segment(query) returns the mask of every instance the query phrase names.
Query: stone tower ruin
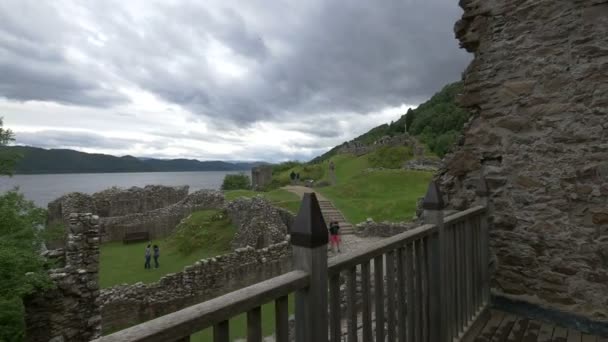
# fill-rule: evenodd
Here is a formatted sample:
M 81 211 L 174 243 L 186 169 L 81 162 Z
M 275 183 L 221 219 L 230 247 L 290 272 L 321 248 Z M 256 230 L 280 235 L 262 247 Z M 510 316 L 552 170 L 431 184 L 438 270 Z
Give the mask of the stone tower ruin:
M 497 296 L 516 302 L 523 301 L 545 309 L 571 313 L 579 318 L 608 323 L 608 147 L 608 0 L 460 0 L 465 13 L 454 29 L 462 47 L 475 54 L 474 59 L 464 74 L 464 93 L 459 101 L 475 114 L 454 152 L 446 158 L 439 176 L 447 200 L 452 208 L 462 209 L 474 202 L 476 185 L 483 171 L 491 193 L 492 212 L 491 245 L 497 263 L 492 290 Z

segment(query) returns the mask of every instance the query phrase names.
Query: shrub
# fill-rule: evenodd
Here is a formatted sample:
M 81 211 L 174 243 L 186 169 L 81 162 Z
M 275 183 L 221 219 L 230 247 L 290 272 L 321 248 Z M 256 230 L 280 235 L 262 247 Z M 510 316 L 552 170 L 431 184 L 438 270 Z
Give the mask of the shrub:
M 251 183 L 249 177 L 243 173 L 239 174 L 232 174 L 226 175 L 223 181 L 221 188 L 223 190 L 246 190 L 251 188 Z

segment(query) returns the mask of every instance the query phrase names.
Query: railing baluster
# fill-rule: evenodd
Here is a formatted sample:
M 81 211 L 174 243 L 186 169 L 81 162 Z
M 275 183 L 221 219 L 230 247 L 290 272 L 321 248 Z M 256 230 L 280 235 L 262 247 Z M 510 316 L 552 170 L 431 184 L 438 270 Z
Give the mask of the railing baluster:
M 460 328 L 458 325 L 458 269 L 458 247 L 456 243 L 456 236 L 457 228 L 456 224 L 452 224 L 450 228 L 450 237 L 449 241 L 450 247 L 450 260 L 451 264 L 450 270 L 451 280 L 450 287 L 452 295 L 452 306 L 450 311 L 451 315 L 452 333 L 452 338 L 456 338 L 458 336 L 458 332 Z
M 347 342 L 357 342 L 357 319 L 356 296 L 356 267 L 351 267 L 347 273 L 347 285 L 346 289 L 347 295 L 347 331 L 348 335 Z
M 439 296 L 440 294 L 433 290 L 437 287 L 431 284 L 429 273 L 430 262 L 429 257 L 431 252 L 429 242 L 430 241 L 428 237 L 424 237 L 422 241 L 423 243 L 423 272 L 424 296 L 425 310 L 423 331 L 424 341 L 437 341 L 441 339 L 435 334 L 431 339 L 431 319 L 431 315 L 439 305 L 431 302 L 431 296 Z M 437 328 L 441 329 L 443 327 L 440 316 L 439 319 L 436 324 Z M 430 306 L 436 304 L 436 308 Z
M 288 300 L 288 296 L 284 296 L 275 300 L 275 331 L 276 341 L 282 342 L 284 341 L 288 341 L 289 321 Z
M 331 276 L 329 280 L 330 300 L 329 306 L 330 316 L 330 342 L 340 342 L 341 338 L 340 297 L 340 277 L 339 273 Z
M 460 296 L 461 300 L 460 315 L 460 332 L 463 332 L 467 322 L 466 315 L 466 256 L 466 247 L 464 242 L 465 238 L 465 225 L 462 221 L 459 225 L 459 237 L 458 241 L 460 249 L 460 254 L 459 258 L 460 262 Z
M 261 307 L 257 307 L 247 312 L 247 342 L 262 342 L 261 315 Z
M 190 336 L 186 336 L 188 337 L 184 337 L 177 340 L 174 342 L 190 342 Z
M 477 301 L 477 270 L 478 272 L 477 263 L 477 251 L 476 234 L 477 218 L 473 216 L 473 218 L 469 220 L 470 228 L 470 234 L 471 240 L 470 244 L 471 252 L 471 306 L 471 317 L 475 316 L 478 308 Z
M 405 342 L 407 337 L 406 326 L 406 295 L 405 272 L 405 253 L 406 253 L 404 248 L 399 248 L 397 252 L 397 301 L 398 309 L 397 307 L 398 316 L 397 314 L 398 324 L 398 342 Z
M 408 243 L 406 247 L 406 275 L 407 297 L 407 342 L 414 341 L 415 322 L 416 310 L 416 303 L 414 299 L 414 271 L 413 267 L 414 263 L 413 252 L 413 243 Z
M 364 341 L 372 341 L 372 321 L 371 312 L 370 289 L 371 286 L 370 281 L 370 262 L 368 261 L 361 264 L 361 277 L 362 299 L 362 318 L 363 332 L 362 336 Z
M 213 341 L 216 342 L 228 342 L 229 340 L 229 321 L 225 320 L 214 325 L 213 328 Z
M 474 230 L 474 247 L 475 251 L 474 260 L 474 268 L 475 276 L 474 281 L 475 287 L 474 285 L 475 297 L 475 314 L 477 314 L 482 305 L 481 301 L 480 290 L 481 289 L 480 284 L 480 254 L 479 231 L 479 223 L 480 218 L 478 215 L 475 219 Z
M 424 294 L 423 285 L 423 277 L 422 270 L 423 272 L 422 247 L 422 240 L 418 240 L 415 242 L 416 266 L 415 274 L 416 278 L 416 296 L 415 300 L 417 301 L 416 326 L 416 341 L 424 341 L 423 331 L 424 319 L 424 303 L 423 298 Z
M 384 322 L 385 324 L 384 315 L 384 289 L 383 262 L 383 256 L 379 256 L 374 258 L 374 274 L 375 282 L 374 286 L 375 296 L 375 306 L 376 328 L 376 341 L 384 341 Z
M 463 224 L 463 243 L 465 255 L 465 266 L 464 270 L 465 274 L 465 284 L 464 284 L 466 292 L 465 301 L 465 322 L 464 326 L 468 327 L 470 321 L 472 316 L 471 303 L 472 299 L 471 292 L 471 277 L 472 273 L 471 264 L 471 250 L 472 252 L 470 233 L 471 229 L 470 220 L 466 219 Z
M 386 254 L 386 265 L 387 299 L 387 336 L 389 341 L 395 341 L 396 337 L 395 307 L 395 264 L 394 262 L 395 252 L 391 251 Z

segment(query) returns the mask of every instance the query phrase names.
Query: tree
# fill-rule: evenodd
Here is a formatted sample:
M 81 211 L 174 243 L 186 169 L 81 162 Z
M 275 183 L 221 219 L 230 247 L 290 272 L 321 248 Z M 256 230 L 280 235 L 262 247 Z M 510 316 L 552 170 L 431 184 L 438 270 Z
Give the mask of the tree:
M 251 184 L 250 179 L 247 175 L 243 174 L 230 174 L 225 176 L 223 183 L 221 187 L 222 190 L 247 190 L 251 188 Z
M 3 128 L 3 119 L 4 118 L 0 117 L 0 175 L 12 175 L 17 162 L 20 156 L 3 148 L 5 146 L 14 141 L 14 133 L 9 129 Z
M 0 194 L 0 341 L 19 341 L 23 339 L 25 328 L 23 303 L 21 299 L 39 289 L 47 289 L 53 286 L 44 269 L 44 260 L 40 255 L 40 248 L 42 244 L 43 226 L 46 219 L 46 210 L 36 207 L 32 202 L 27 200 L 16 190 Z M 0 155 L 0 175 L 12 175 L 13 167 L 18 157 L 13 155 Z M 2 122 L 0 119 L 0 149 L 15 140 L 11 130 L 2 128 Z

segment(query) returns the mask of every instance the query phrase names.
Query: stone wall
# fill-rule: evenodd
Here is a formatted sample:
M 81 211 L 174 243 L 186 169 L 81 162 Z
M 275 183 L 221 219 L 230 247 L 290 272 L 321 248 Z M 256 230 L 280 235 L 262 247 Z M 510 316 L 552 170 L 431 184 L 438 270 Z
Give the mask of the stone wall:
M 475 113 L 455 151 L 445 158 L 439 177 L 446 199 L 452 208 L 463 209 L 473 203 L 475 186 L 483 169 L 491 194 L 491 247 L 498 263 L 492 286 L 496 294 L 529 302 L 548 309 L 566 311 L 600 322 L 608 322 L 608 172 L 608 19 L 608 0 L 495 0 L 464 0 L 460 2 L 465 12 L 455 29 L 462 46 L 476 56 L 464 74 L 464 92 L 460 102 Z
M 259 166 L 255 167 L 251 170 L 251 174 L 252 188 L 255 190 L 262 190 L 271 183 L 272 179 L 272 166 Z
M 357 224 L 355 231 L 355 235 L 363 237 L 390 237 L 404 232 L 420 226 L 420 224 L 413 222 L 402 222 L 398 223 L 392 222 L 375 222 L 369 219 L 368 221 Z
M 287 216 L 285 212 L 281 212 L 268 201 L 259 195 L 252 198 L 239 198 L 228 203 L 225 208 L 231 220 L 238 228 L 233 239 L 232 244 L 233 249 L 249 246 L 259 249 L 283 241 L 289 229 L 286 223 Z
M 251 247 L 238 249 L 232 253 L 198 261 L 194 265 L 186 267 L 183 272 L 168 275 L 162 278 L 157 282 L 149 284 L 138 283 L 133 285 L 123 285 L 101 290 L 99 301 L 102 307 L 102 324 L 104 332 L 113 331 L 133 325 L 219 296 L 290 271 L 291 267 L 291 248 L 287 240 L 263 249 L 256 250 Z
M 50 341 L 54 342 L 71 341 L 89 341 L 100 336 L 101 328 L 101 313 L 99 303 L 95 300 L 99 294 L 98 276 L 99 262 L 99 246 L 100 242 L 99 233 L 98 217 L 91 214 L 71 214 L 69 218 L 69 229 L 66 246 L 62 249 L 48 251 L 44 254 L 50 261 L 58 263 L 61 267 L 49 270 L 49 275 L 56 286 L 55 289 L 32 295 L 24 300 L 26 311 L 26 341 Z
M 200 190 L 189 195 L 182 200 L 172 205 L 143 213 L 139 213 L 115 217 L 102 217 L 100 221 L 103 242 L 116 241 L 121 241 L 126 233 L 141 232 L 148 232 L 150 235 L 150 239 L 155 239 L 165 237 L 171 234 L 180 221 L 192 213 L 199 210 L 221 208 L 224 204 L 224 198 L 222 193 L 218 191 L 208 190 Z

